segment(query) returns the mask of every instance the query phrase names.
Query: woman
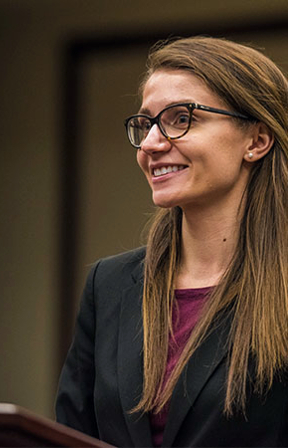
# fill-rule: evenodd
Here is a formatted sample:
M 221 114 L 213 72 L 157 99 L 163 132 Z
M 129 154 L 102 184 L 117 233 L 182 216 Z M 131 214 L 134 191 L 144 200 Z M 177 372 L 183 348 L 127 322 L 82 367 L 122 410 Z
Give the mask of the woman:
M 288 446 L 288 395 L 287 391 L 288 335 L 288 116 L 288 82 L 278 68 L 265 56 L 253 49 L 221 39 L 195 37 L 158 45 L 149 56 L 147 73 L 141 89 L 142 105 L 139 113 L 125 120 L 130 143 L 137 148 L 137 160 L 151 187 L 155 205 L 159 207 L 150 231 L 147 247 L 99 261 L 91 271 L 85 288 L 74 340 L 62 373 L 57 404 L 58 421 L 118 446 Z

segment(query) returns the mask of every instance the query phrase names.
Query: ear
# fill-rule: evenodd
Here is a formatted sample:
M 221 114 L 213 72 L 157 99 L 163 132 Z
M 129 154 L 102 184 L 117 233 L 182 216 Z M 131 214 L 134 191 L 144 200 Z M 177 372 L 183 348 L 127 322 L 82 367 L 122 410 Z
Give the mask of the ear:
M 244 155 L 244 159 L 249 162 L 254 162 L 259 160 L 265 156 L 269 151 L 273 145 L 274 141 L 274 136 L 271 130 L 264 123 L 259 122 L 251 127 L 251 136 L 252 140 Z

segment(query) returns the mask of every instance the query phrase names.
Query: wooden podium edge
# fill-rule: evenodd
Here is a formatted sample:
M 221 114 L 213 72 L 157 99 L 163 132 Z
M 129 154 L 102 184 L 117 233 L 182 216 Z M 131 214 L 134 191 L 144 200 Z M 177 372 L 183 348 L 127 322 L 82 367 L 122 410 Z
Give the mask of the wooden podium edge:
M 30 411 L 17 405 L 8 403 L 0 403 L 0 428 L 6 428 L 20 430 L 27 434 L 33 435 L 61 446 L 74 447 L 78 446 L 85 447 L 112 448 L 112 446 L 104 442 L 89 436 L 83 433 L 42 416 L 37 415 Z

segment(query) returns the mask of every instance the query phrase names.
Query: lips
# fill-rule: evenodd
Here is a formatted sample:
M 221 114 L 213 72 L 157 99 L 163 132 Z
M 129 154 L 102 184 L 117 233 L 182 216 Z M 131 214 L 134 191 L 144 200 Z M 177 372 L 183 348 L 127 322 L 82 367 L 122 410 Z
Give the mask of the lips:
M 152 169 L 152 173 L 154 177 L 157 177 L 169 174 L 173 172 L 175 172 L 183 170 L 183 169 L 187 167 L 183 165 L 166 165 L 168 166 L 164 166 Z

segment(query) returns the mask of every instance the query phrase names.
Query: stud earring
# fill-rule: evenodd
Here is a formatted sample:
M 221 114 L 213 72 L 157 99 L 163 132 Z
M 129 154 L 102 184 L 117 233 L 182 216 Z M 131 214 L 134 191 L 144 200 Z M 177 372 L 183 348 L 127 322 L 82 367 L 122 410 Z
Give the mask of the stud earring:
M 251 159 L 253 158 L 253 153 L 251 152 L 248 153 L 248 158 Z

